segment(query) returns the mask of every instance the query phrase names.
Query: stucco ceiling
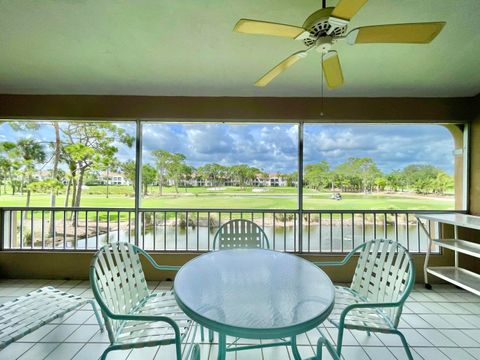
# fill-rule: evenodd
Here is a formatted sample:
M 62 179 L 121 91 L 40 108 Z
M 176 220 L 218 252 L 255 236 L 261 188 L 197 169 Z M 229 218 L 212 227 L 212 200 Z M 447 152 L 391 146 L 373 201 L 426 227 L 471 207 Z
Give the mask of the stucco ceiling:
M 308 15 L 321 7 L 321 0 L 163 0 L 0 0 L 0 93 L 57 94 L 167 95 L 202 96 L 319 96 L 321 85 L 320 54 L 314 54 L 299 62 L 265 88 L 258 88 L 252 85 L 265 72 L 292 53 L 305 48 L 301 42 L 281 38 L 240 34 L 232 32 L 233 25 L 242 17 L 301 25 Z M 447 24 L 438 37 L 428 45 L 371 44 L 351 46 L 343 42 L 334 46 L 339 52 L 346 83 L 339 89 L 325 91 L 325 96 L 406 96 L 439 97 L 473 96 L 480 92 L 480 0 L 370 0 L 350 23 L 349 28 L 374 24 L 437 21 L 445 20 Z M 329 0 L 326 5 L 334 6 L 338 0 Z

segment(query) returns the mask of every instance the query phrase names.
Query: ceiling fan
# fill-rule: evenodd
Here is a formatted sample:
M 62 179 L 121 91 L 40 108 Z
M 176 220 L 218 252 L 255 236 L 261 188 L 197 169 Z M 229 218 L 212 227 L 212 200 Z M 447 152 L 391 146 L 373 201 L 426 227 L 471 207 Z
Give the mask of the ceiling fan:
M 333 88 L 340 86 L 344 83 L 343 75 L 337 51 L 331 49 L 337 41 L 345 40 L 348 44 L 379 43 L 404 43 L 423 44 L 431 42 L 439 33 L 446 23 L 442 22 L 412 23 L 378 25 L 361 27 L 347 32 L 348 23 L 368 0 L 340 0 L 336 7 L 326 7 L 326 0 L 323 0 L 323 8 L 311 14 L 301 27 L 297 26 L 250 19 L 240 19 L 234 27 L 234 31 L 242 33 L 267 35 L 284 37 L 296 40 L 303 41 L 307 49 L 292 54 L 269 71 L 258 80 L 254 85 L 262 87 L 267 85 L 277 76 L 301 59 L 306 57 L 308 53 L 314 50 L 322 54 L 322 68 L 328 87 Z

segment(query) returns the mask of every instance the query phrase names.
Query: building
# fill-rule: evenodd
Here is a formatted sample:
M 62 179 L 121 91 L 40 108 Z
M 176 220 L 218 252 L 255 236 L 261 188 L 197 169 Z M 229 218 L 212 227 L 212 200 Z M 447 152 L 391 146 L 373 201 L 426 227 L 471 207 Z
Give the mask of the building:
M 104 185 L 108 184 L 111 185 L 132 185 L 130 181 L 125 177 L 123 173 L 101 171 L 98 176 L 99 180 L 100 183 Z

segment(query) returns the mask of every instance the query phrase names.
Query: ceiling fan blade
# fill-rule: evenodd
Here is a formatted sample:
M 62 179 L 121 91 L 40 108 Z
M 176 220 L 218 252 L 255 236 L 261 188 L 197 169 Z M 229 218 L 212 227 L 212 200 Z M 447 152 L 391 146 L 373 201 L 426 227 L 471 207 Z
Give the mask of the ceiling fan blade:
M 346 37 L 348 43 L 352 44 L 365 43 L 404 43 L 423 44 L 431 42 L 439 33 L 447 22 L 431 22 L 429 23 L 416 23 L 396 24 L 369 26 L 352 30 Z
M 323 56 L 322 66 L 324 74 L 327 84 L 329 88 L 335 88 L 343 84 L 344 80 L 342 71 L 338 55 L 336 51 L 331 51 Z
M 368 0 L 340 0 L 339 2 L 332 12 L 330 16 L 346 20 L 350 20 L 363 6 Z
M 285 37 L 293 39 L 297 38 L 305 33 L 310 34 L 302 28 L 297 26 L 269 22 L 247 19 L 240 19 L 235 26 L 233 30 L 234 31 L 242 33 L 268 35 Z
M 295 53 L 284 60 L 277 65 L 258 80 L 255 85 L 259 87 L 264 87 L 269 83 L 276 77 L 295 63 L 302 58 L 306 57 L 307 54 L 304 50 L 299 52 Z

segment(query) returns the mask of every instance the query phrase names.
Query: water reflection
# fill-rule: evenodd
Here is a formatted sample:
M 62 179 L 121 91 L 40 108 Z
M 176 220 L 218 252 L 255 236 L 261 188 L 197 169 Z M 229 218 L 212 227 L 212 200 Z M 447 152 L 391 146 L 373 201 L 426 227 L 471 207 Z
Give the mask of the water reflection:
M 427 238 L 416 225 L 398 224 L 395 228 L 394 224 L 361 225 L 335 224 L 329 225 L 313 224 L 303 227 L 302 252 L 347 252 L 363 242 L 376 238 L 385 238 L 396 240 L 412 252 L 425 252 L 427 248 Z M 192 227 L 167 226 L 150 227 L 141 234 L 139 245 L 147 250 L 172 251 L 206 251 L 212 249 L 214 236 L 217 229 L 204 226 Z M 264 226 L 264 230 L 270 242 L 270 248 L 281 251 L 299 251 L 298 236 L 298 227 L 294 226 L 277 227 L 269 226 Z M 130 233 L 125 230 L 119 230 L 98 236 L 98 242 L 100 246 L 109 242 L 133 240 L 135 236 L 134 232 Z M 97 237 L 88 237 L 87 248 L 95 249 L 97 245 Z M 85 248 L 85 239 L 77 241 L 77 248 Z

